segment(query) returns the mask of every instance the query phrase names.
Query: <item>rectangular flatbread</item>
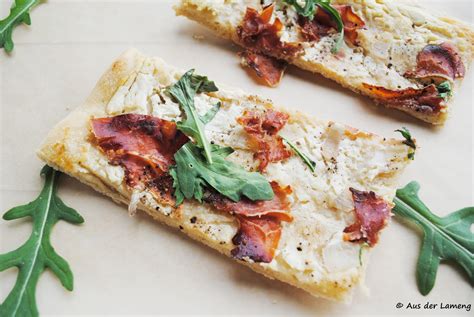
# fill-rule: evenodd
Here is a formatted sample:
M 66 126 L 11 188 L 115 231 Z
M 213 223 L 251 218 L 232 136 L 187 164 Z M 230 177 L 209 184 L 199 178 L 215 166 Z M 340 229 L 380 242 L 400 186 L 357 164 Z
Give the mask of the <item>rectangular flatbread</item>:
M 337 123 L 323 121 L 295 112 L 276 107 L 269 101 L 217 83 L 218 91 L 198 93 L 193 100 L 200 117 L 220 104 L 214 118 L 205 124 L 205 135 L 212 145 L 221 149 L 233 149 L 225 159 L 252 176 L 249 181 L 255 176 L 270 182 L 275 195 L 272 201 L 251 201 L 245 197 L 236 202 L 226 198 L 206 184 L 202 201 L 187 199 L 178 207 L 172 188 L 165 182 L 172 168 L 163 163 L 176 164 L 169 154 L 178 153 L 192 141 L 174 128 L 184 120 L 184 114 L 176 100 L 170 97 L 169 88 L 182 78 L 184 73 L 158 58 L 147 57 L 134 50 L 129 50 L 116 60 L 102 77 L 86 102 L 53 128 L 38 152 L 39 157 L 49 165 L 77 179 L 117 202 L 129 205 L 131 211 L 142 210 L 158 221 L 176 228 L 193 238 L 270 278 L 280 280 L 303 289 L 316 296 L 337 300 L 350 300 L 353 290 L 363 279 L 370 250 L 377 242 L 379 232 L 388 222 L 399 175 L 410 161 L 409 157 L 413 150 L 402 140 L 384 138 Z M 312 163 L 305 161 L 283 142 L 282 136 Z M 275 147 L 265 153 L 268 144 Z M 257 148 L 252 142 L 258 139 Z M 267 154 L 283 154 L 276 157 Z
M 340 14 L 344 25 L 344 40 L 337 53 L 333 51 L 340 35 L 334 22 L 324 9 L 318 8 L 312 20 L 289 4 L 295 0 L 181 0 L 175 8 L 177 14 L 187 17 L 213 30 L 218 34 L 244 47 L 247 51 L 284 60 L 305 70 L 321 74 L 356 92 L 372 98 L 377 104 L 403 111 L 417 118 L 433 124 L 444 124 L 453 102 L 453 98 L 473 58 L 474 32 L 472 26 L 448 17 L 438 16 L 407 1 L 377 0 L 335 0 L 330 3 Z M 253 55 L 246 63 L 252 65 L 260 76 L 264 76 L 269 67 L 262 55 L 260 61 Z

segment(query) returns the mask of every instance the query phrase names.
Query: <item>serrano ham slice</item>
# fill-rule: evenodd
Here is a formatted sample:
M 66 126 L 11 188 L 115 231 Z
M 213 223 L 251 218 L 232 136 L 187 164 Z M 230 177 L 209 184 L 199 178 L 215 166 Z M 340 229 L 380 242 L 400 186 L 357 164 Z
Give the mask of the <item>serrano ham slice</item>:
M 354 203 L 354 209 L 356 218 L 355 223 L 345 228 L 344 231 L 346 240 L 354 242 L 365 242 L 372 246 L 373 246 L 378 242 L 379 233 L 386 225 L 390 216 L 391 206 L 381 198 L 380 198 L 373 192 L 360 191 L 353 188 L 350 189 Z
M 206 197 L 206 201 L 212 204 L 218 210 L 242 216 L 251 217 L 273 216 L 283 221 L 292 222 L 292 216 L 287 213 L 289 206 L 289 202 L 287 199 L 287 195 L 291 194 L 292 191 L 290 187 L 280 187 L 277 182 L 270 182 L 275 195 L 273 199 L 268 201 L 252 201 L 244 197 L 241 201 L 235 202 L 223 196 L 216 192 L 208 193 Z
M 408 88 L 400 90 L 390 90 L 385 88 L 364 83 L 363 87 L 369 90 L 376 98 L 376 102 L 393 108 L 402 109 L 409 109 L 423 113 L 439 113 L 441 109 L 445 107 L 443 104 L 444 100 L 439 94 L 436 86 L 432 84 L 420 89 L 412 88 Z
M 290 203 L 286 197 L 292 192 L 290 187 L 281 187 L 277 182 L 271 182 L 272 188 L 275 194 L 273 199 L 269 201 L 252 201 L 245 198 L 238 202 L 235 202 L 223 196 L 216 192 L 208 193 L 205 198 L 205 201 L 211 204 L 218 210 L 235 215 L 239 223 L 239 229 L 232 240 L 236 247 L 231 252 L 234 258 L 241 259 L 247 257 L 256 262 L 263 262 L 268 263 L 272 261 L 275 251 L 278 246 L 281 233 L 281 221 L 290 222 L 294 219 L 289 212 Z
M 438 77 L 442 81 L 447 79 L 452 80 L 464 77 L 465 73 L 465 67 L 462 61 L 459 53 L 456 47 L 450 43 L 445 42 L 437 46 L 433 44 L 425 46 L 421 52 L 417 56 L 417 63 L 415 71 L 410 71 L 405 74 L 406 77 L 421 79 L 427 79 L 439 82 Z
M 189 139 L 177 129 L 175 123 L 147 115 L 133 114 L 125 114 L 113 117 L 92 119 L 92 130 L 95 141 L 100 149 L 105 153 L 112 164 L 124 166 L 127 185 L 134 188 L 144 186 L 168 202 L 172 202 L 172 180 L 168 173 L 170 165 L 174 164 L 174 155 Z
M 292 155 L 291 151 L 287 149 L 283 143 L 283 139 L 279 136 L 277 134 L 285 125 L 289 117 L 287 114 L 273 110 L 268 110 L 264 112 L 250 111 L 244 113 L 243 116 L 237 119 L 249 136 L 249 146 L 256 151 L 254 155 L 255 159 L 260 161 L 258 168 L 260 172 L 264 171 L 270 162 L 276 162 L 288 158 Z
M 280 220 L 271 216 L 267 216 L 259 218 L 250 218 L 242 216 L 236 216 L 239 223 L 239 230 L 232 240 L 232 241 L 237 247 L 230 251 L 234 258 L 242 260 L 247 257 L 256 262 L 270 263 L 274 256 L 275 251 L 278 246 L 281 234 L 281 229 Z
M 257 77 L 261 79 L 268 86 L 272 87 L 276 87 L 280 82 L 288 64 L 284 61 L 268 56 L 247 50 L 238 54 L 241 56 L 242 60 L 241 64 L 253 70 Z
M 273 55 L 277 54 L 283 56 L 295 56 L 300 49 L 298 45 L 294 43 L 283 43 L 280 39 L 279 33 L 282 29 L 283 25 L 277 17 L 273 23 L 270 23 L 274 8 L 274 3 L 264 9 L 261 13 L 254 9 L 249 7 L 247 8 L 246 13 L 241 24 L 237 29 L 237 35 L 243 46 L 249 49 L 257 51 L 266 55 Z

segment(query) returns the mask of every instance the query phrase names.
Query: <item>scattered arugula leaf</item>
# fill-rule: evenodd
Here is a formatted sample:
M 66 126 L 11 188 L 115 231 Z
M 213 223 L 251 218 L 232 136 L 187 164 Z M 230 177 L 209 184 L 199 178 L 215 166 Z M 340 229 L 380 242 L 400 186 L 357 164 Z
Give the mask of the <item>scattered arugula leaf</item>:
M 341 16 L 339 12 L 330 4 L 331 0 L 305 0 L 305 5 L 301 6 L 298 2 L 298 0 L 284 0 L 284 2 L 288 4 L 293 6 L 298 14 L 311 20 L 313 20 L 316 13 L 318 7 L 322 9 L 335 21 L 337 26 L 337 30 L 340 34 L 336 42 L 331 51 L 333 54 L 337 53 L 340 49 L 344 41 L 344 24 Z
M 293 144 L 287 139 L 284 137 L 281 138 L 290 146 L 290 147 L 294 152 L 294 153 L 298 155 L 309 168 L 313 174 L 315 172 L 316 164 L 316 162 L 308 157 L 308 155 L 307 155 L 302 152 Z
M 192 69 L 185 73 L 174 85 L 170 86 L 167 90 L 172 97 L 177 101 L 186 114 L 186 118 L 182 121 L 177 123 L 177 128 L 188 136 L 192 137 L 199 147 L 203 148 L 207 161 L 212 165 L 211 146 L 205 135 L 204 128 L 205 121 L 210 119 L 206 117 L 208 116 L 202 117 L 197 113 L 194 103 L 194 98 L 196 94 L 206 92 L 213 92 L 218 90 L 214 83 L 204 76 L 194 75 L 194 70 Z M 211 115 L 213 117 L 212 112 Z
M 410 131 L 405 127 L 403 127 L 400 129 L 395 130 L 395 132 L 400 132 L 401 134 L 405 139 L 402 143 L 410 147 L 413 151 L 410 151 L 408 154 L 408 158 L 412 160 L 414 160 L 415 152 L 417 148 L 415 141 L 413 140 Z
M 50 237 L 52 228 L 57 221 L 62 220 L 75 224 L 83 223 L 84 219 L 73 209 L 66 206 L 56 194 L 57 186 L 57 179 L 60 173 L 45 165 L 40 174 L 45 177 L 44 186 L 38 198 L 28 204 L 13 208 L 4 214 L 3 219 L 12 220 L 30 216 L 33 220 L 33 231 L 29 239 L 19 248 L 8 253 L 0 255 L 0 272 L 13 267 L 18 267 L 19 273 L 14 287 L 0 307 L 0 316 L 18 317 L 29 316 L 39 316 L 35 298 L 36 285 L 41 274 L 46 268 L 50 268 L 55 275 L 59 278 L 63 286 L 69 291 L 73 291 L 73 275 L 67 262 L 57 254 L 51 244 Z
M 194 69 L 191 70 L 184 74 L 191 73 L 190 79 L 191 85 L 191 87 L 197 91 L 197 93 L 209 92 L 213 92 L 218 91 L 218 87 L 216 86 L 214 82 L 208 79 L 207 76 L 198 75 L 192 74 L 194 73 Z
M 204 125 L 208 123 L 213 120 L 213 119 L 219 110 L 220 110 L 221 104 L 219 101 L 218 103 L 211 108 L 203 117 L 202 115 L 202 121 Z
M 211 150 L 212 160 L 212 164 L 205 160 L 201 149 L 192 142 L 187 142 L 175 155 L 176 165 L 171 167 L 170 173 L 174 180 L 176 204 L 179 205 L 183 202 L 184 198 L 188 199 L 195 198 L 201 203 L 204 191 L 204 188 L 210 186 L 221 194 L 229 198 L 234 201 L 238 201 L 244 196 L 252 200 L 271 200 L 274 194 L 270 184 L 260 173 L 254 172 L 248 172 L 241 167 L 225 159 L 229 155 L 235 151 L 231 148 L 212 145 Z
M 9 53 L 14 49 L 14 44 L 12 38 L 13 29 L 18 25 L 24 23 L 31 26 L 31 18 L 29 13 L 32 8 L 41 2 L 41 0 L 15 0 L 12 5 L 10 11 L 9 15 L 4 19 L 0 21 L 0 48 L 4 48 L 7 53 Z
M 424 237 L 418 261 L 416 273 L 418 287 L 421 294 L 426 295 L 431 291 L 434 285 L 439 264 L 443 260 L 451 260 L 457 262 L 466 272 L 472 285 L 474 285 L 474 233 L 470 230 L 474 222 L 474 207 L 467 207 L 452 213 L 447 216 L 442 218 L 434 215 L 418 196 L 420 185 L 416 182 L 412 182 L 401 189 L 397 190 L 394 201 L 395 205 L 393 209 L 394 214 L 404 219 L 407 219 L 417 224 L 424 231 Z
M 442 98 L 446 101 L 452 96 L 452 87 L 450 82 L 449 81 L 445 81 L 437 86 L 438 96 Z

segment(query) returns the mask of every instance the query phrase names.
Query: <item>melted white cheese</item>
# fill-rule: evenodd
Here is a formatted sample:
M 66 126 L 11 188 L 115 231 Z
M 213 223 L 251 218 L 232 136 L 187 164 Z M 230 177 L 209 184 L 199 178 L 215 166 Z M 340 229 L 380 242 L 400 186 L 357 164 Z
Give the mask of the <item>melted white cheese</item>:
M 312 123 L 290 120 L 281 133 L 316 162 L 316 169 L 313 174 L 296 154 L 287 160 L 269 164 L 264 176 L 269 180 L 276 180 L 282 185 L 290 185 L 294 192 L 289 196 L 294 222 L 282 224 L 282 233 L 277 252 L 272 262 L 268 264 L 258 264 L 268 269 L 278 269 L 308 283 L 326 281 L 334 281 L 347 288 L 360 278 L 362 269 L 359 264 L 359 245 L 344 241 L 342 237 L 343 229 L 354 222 L 353 205 L 349 187 L 361 190 L 372 190 L 390 202 L 393 197 L 393 192 L 384 175 L 393 172 L 402 167 L 408 152 L 407 147 L 401 144 L 394 145 L 369 135 L 353 138 L 348 137 L 347 127 L 332 123 L 312 122 Z M 247 110 L 265 109 L 264 104 L 254 98 L 221 89 L 218 93 L 210 95 L 200 94 L 195 99 L 196 110 L 202 115 L 220 100 L 222 106 L 216 116 L 205 128 L 206 135 L 213 142 L 237 149 L 228 159 L 252 171 L 258 163 L 253 158 L 253 153 L 249 150 L 245 133 L 236 119 Z M 107 109 L 110 115 L 131 111 L 148 114 L 168 120 L 181 120 L 181 111 L 178 105 L 165 96 L 161 90 L 180 76 L 165 77 L 161 74 L 160 61 L 154 61 L 157 69 L 150 69 L 149 63 L 145 63 L 147 70 L 139 73 L 129 90 L 119 89 Z M 178 211 L 184 229 L 191 228 L 198 231 L 208 239 L 212 239 L 230 250 L 234 247 L 231 241 L 237 230 L 237 223 L 231 215 L 212 210 L 209 206 L 187 201 Z M 84 162 L 88 169 L 104 180 L 114 184 L 123 183 L 124 173 L 120 167 L 110 165 L 102 154 L 91 146 Z M 142 192 L 139 202 L 173 217 L 172 207 L 164 207 L 157 203 L 150 193 Z

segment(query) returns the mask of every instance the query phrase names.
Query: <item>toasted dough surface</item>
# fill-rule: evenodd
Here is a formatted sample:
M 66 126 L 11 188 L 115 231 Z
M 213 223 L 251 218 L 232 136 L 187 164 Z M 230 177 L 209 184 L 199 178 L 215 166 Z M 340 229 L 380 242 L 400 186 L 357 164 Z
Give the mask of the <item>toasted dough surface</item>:
M 323 75 L 354 91 L 368 96 L 374 99 L 376 103 L 401 110 L 417 118 L 433 124 L 443 124 L 453 103 L 453 98 L 442 103 L 440 111 L 425 111 L 411 107 L 390 104 L 380 101 L 375 93 L 364 84 L 379 86 L 392 90 L 423 87 L 424 83 L 405 77 L 405 73 L 415 68 L 418 53 L 429 44 L 452 43 L 458 50 L 464 65 L 468 68 L 473 57 L 474 33 L 472 26 L 448 17 L 438 16 L 407 2 L 388 0 L 377 1 L 373 0 L 337 0 L 330 2 L 334 5 L 350 5 L 355 13 L 365 21 L 365 28 L 358 30 L 358 46 L 344 44 L 339 54 L 332 54 L 331 49 L 338 34 L 324 37 L 317 42 L 303 42 L 297 21 L 297 14 L 293 7 L 285 5 L 282 0 L 225 0 L 181 0 L 175 8 L 177 15 L 183 15 L 214 30 L 217 34 L 238 44 L 243 45 L 237 34 L 237 29 L 241 24 L 248 7 L 260 10 L 267 5 L 275 3 L 274 17 L 283 22 L 284 27 L 279 36 L 283 42 L 301 43 L 302 52 L 295 57 L 285 56 L 275 52 L 274 57 L 284 59 L 300 68 Z M 462 78 L 453 81 L 454 91 L 459 88 Z
M 316 172 L 312 173 L 297 155 L 280 162 L 270 164 L 264 174 L 267 179 L 291 186 L 293 192 L 290 197 L 293 222 L 283 223 L 282 235 L 275 257 L 271 263 L 255 263 L 250 260 L 240 262 L 269 277 L 278 279 L 305 290 L 314 295 L 337 300 L 349 300 L 352 295 L 352 289 L 362 281 L 367 261 L 366 251 L 360 259 L 361 245 L 343 240 L 343 229 L 354 222 L 353 203 L 349 190 L 350 186 L 365 191 L 373 191 L 388 201 L 392 201 L 395 191 L 397 177 L 408 163 L 409 148 L 399 140 L 387 139 L 332 122 L 323 122 L 299 113 L 289 112 L 290 120 L 280 133 L 294 142 L 316 161 Z M 146 57 L 134 50 L 129 50 L 117 60 L 102 77 L 87 101 L 56 126 L 48 135 L 38 154 L 46 163 L 74 177 L 120 203 L 128 204 L 132 201 L 138 201 L 138 207 L 157 220 L 180 229 L 191 237 L 229 256 L 234 245 L 231 241 L 237 230 L 237 223 L 233 216 L 216 211 L 208 205 L 188 200 L 178 208 L 158 201 L 147 191 L 135 192 L 125 184 L 123 167 L 109 164 L 105 155 L 91 143 L 90 119 L 112 116 L 124 113 L 138 113 L 151 115 L 170 120 L 179 120 L 181 115 L 180 107 L 167 97 L 163 89 L 178 80 L 183 72 L 166 64 L 160 59 Z M 214 119 L 206 127 L 206 133 L 209 139 L 218 144 L 233 147 L 236 151 L 228 158 L 250 170 L 257 165 L 247 144 L 245 133 L 235 119 L 247 110 L 264 109 L 274 107 L 270 102 L 218 84 L 219 92 L 199 95 L 194 99 L 198 113 L 204 113 L 218 101 L 223 104 Z

